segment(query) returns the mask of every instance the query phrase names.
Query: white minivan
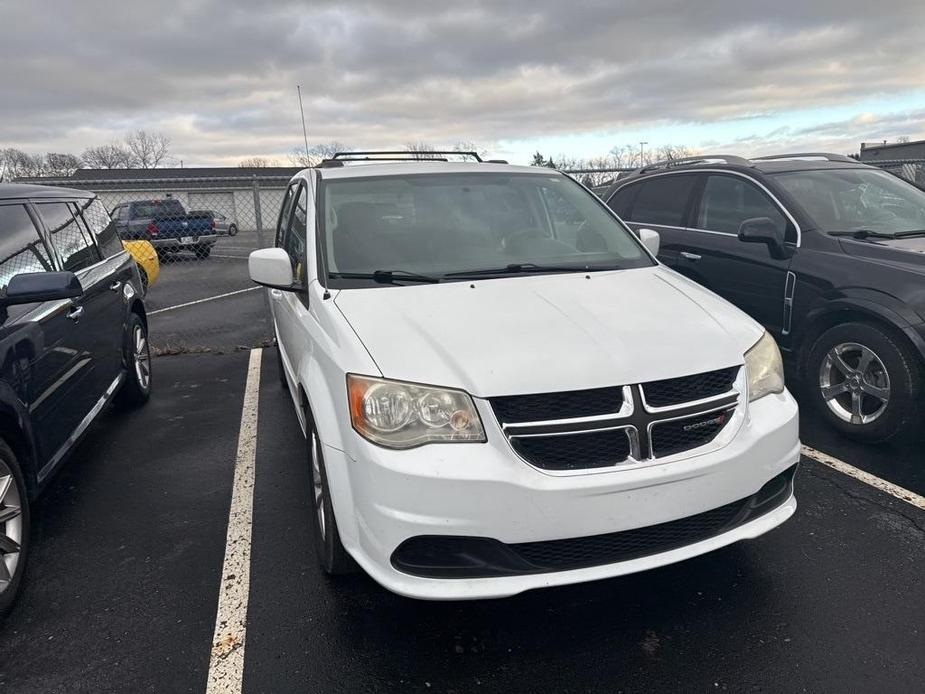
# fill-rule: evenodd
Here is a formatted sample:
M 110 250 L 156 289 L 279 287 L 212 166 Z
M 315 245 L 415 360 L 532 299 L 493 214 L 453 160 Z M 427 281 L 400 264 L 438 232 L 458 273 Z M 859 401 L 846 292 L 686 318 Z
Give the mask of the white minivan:
M 306 465 L 311 465 L 315 508 L 314 535 L 321 566 L 331 574 L 360 566 L 388 590 L 426 600 L 502 597 L 535 588 L 601 579 L 677 562 L 768 531 L 794 514 L 793 480 L 800 452 L 797 405 L 784 386 L 780 354 L 774 341 L 754 320 L 715 295 L 657 262 L 658 234 L 642 229 L 638 239 L 592 192 L 555 170 L 479 162 L 425 161 L 358 163 L 343 155 L 297 174 L 288 188 L 278 223 L 276 247 L 254 251 L 249 259 L 250 278 L 269 289 L 281 371 L 307 439 Z

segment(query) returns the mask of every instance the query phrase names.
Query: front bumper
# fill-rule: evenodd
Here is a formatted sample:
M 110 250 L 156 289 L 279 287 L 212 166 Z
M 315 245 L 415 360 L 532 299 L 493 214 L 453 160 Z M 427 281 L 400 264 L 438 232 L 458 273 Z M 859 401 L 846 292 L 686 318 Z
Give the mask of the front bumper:
M 162 250 L 179 250 L 201 246 L 210 246 L 216 243 L 218 236 L 213 233 L 208 235 L 191 236 L 189 241 L 183 241 L 179 238 L 175 237 L 171 238 L 151 238 L 150 243 L 156 248 Z
M 485 577 L 433 578 L 398 570 L 393 563 L 394 552 L 407 540 L 424 536 L 457 536 L 489 539 L 508 545 L 604 535 L 659 525 L 711 511 L 756 494 L 765 484 L 796 464 L 800 454 L 797 405 L 786 391 L 751 403 L 747 418 L 731 442 L 719 450 L 669 462 L 656 462 L 631 469 L 614 468 L 573 475 L 549 475 L 520 460 L 497 430 L 489 427 L 486 444 L 431 445 L 401 452 L 379 448 L 356 437 L 351 455 L 326 445 L 325 456 L 336 516 L 345 547 L 363 568 L 384 587 L 402 595 L 427 599 L 471 599 L 509 596 L 534 588 L 568 584 L 622 575 L 679 561 L 764 533 L 788 519 L 797 506 L 792 495 L 768 512 L 702 540 L 622 561 L 574 569 Z

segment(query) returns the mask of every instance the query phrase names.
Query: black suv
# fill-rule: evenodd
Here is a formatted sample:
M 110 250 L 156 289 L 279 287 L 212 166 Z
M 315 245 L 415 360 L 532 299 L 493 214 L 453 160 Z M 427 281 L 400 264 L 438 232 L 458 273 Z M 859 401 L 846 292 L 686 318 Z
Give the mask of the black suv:
M 847 157 L 830 154 L 794 154 L 748 160 L 724 155 L 695 157 L 647 166 L 615 182 L 602 198 L 635 231 L 649 227 L 661 235 L 660 261 L 717 293 L 765 324 L 785 351 L 793 352 L 800 380 L 810 398 L 831 424 L 846 434 L 873 441 L 889 438 L 913 422 L 921 422 L 925 373 L 925 192 L 895 176 Z
M 91 193 L 50 187 L 0 184 L 0 443 L 0 616 L 11 607 L 21 581 L 29 547 L 29 504 L 113 396 L 129 407 L 145 403 L 150 395 L 151 377 L 146 317 L 139 274 L 133 259 L 125 252 L 103 204 Z

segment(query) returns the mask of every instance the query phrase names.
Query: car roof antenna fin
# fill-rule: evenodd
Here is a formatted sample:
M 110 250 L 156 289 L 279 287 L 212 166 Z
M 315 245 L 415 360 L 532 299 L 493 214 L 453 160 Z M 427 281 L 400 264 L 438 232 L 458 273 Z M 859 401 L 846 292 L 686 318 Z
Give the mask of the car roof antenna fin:
M 320 258 L 322 267 L 323 278 L 319 278 L 324 289 L 322 296 L 322 300 L 327 300 L 331 298 L 331 294 L 327 286 L 329 276 L 326 253 L 323 244 L 318 243 L 317 235 L 321 226 L 318 217 L 318 208 L 315 189 L 315 172 L 311 171 L 309 177 L 312 195 L 312 203 L 315 209 L 315 228 L 316 240 L 315 247 L 322 250 Z

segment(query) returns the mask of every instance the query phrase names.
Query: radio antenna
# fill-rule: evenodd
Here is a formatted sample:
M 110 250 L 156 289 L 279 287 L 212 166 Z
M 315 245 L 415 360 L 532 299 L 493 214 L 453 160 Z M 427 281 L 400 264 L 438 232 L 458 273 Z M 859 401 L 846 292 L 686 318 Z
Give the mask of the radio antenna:
M 308 165 L 309 150 L 308 145 L 306 124 L 304 110 L 301 93 L 300 85 L 297 85 L 297 90 L 302 124 L 305 154 L 306 165 Z

